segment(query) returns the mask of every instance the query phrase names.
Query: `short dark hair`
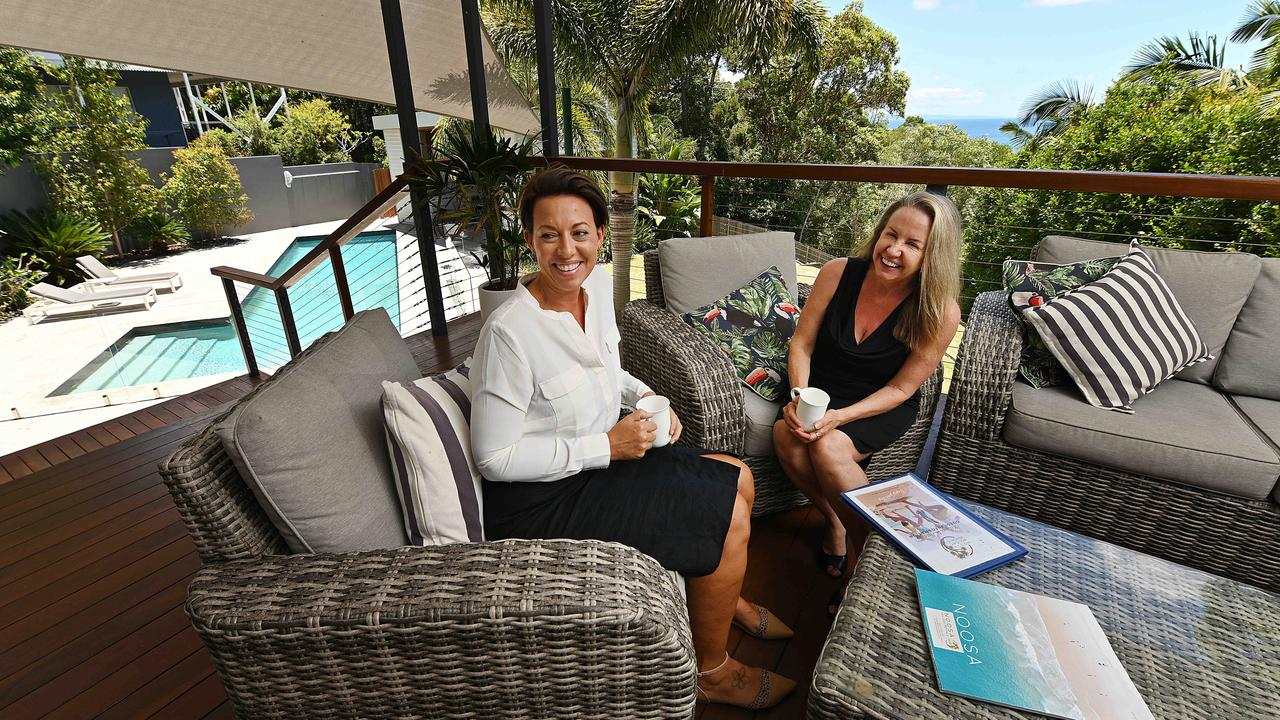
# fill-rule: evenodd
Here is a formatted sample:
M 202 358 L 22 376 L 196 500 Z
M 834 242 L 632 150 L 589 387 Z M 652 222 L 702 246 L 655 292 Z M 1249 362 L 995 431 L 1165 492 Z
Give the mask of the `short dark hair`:
M 608 206 L 605 196 L 596 183 L 590 177 L 561 165 L 553 165 L 533 175 L 523 188 L 519 202 L 520 218 L 525 231 L 533 232 L 533 213 L 536 202 L 541 198 L 565 195 L 575 196 L 585 201 L 591 209 L 596 228 L 608 225 Z

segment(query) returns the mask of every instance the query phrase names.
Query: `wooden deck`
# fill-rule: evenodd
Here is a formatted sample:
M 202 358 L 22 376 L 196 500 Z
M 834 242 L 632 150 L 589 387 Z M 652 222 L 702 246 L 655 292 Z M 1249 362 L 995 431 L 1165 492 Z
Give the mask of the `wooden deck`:
M 159 461 L 224 407 L 253 388 L 245 377 L 1 458 L 5 474 L 0 481 L 0 718 L 227 718 L 235 716 L 208 657 L 184 614 L 185 589 L 201 562 L 156 469 Z M 802 683 L 796 694 L 774 710 L 755 714 L 759 718 L 802 718 L 809 677 L 830 624 L 824 605 L 837 583 L 819 572 L 814 559 L 822 525 L 816 511 L 803 509 L 759 521 L 754 527 L 744 596 L 770 607 L 798 633 L 790 642 L 766 642 L 732 631 L 731 650 L 743 662 L 771 668 Z M 479 329 L 478 319 L 474 315 L 452 323 L 447 341 L 424 335 L 408 339 L 423 374 L 453 367 L 471 354 Z M 748 718 L 751 714 L 719 706 L 699 708 L 700 718 Z

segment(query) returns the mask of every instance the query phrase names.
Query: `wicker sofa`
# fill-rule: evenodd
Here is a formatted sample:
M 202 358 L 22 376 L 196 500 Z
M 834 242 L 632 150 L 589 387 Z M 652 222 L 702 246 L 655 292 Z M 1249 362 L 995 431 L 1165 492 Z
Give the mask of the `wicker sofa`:
M 1001 292 L 981 293 L 970 312 L 930 474 L 931 482 L 949 492 L 1022 515 L 1246 583 L 1280 591 L 1280 455 L 1280 314 L 1280 259 L 1262 259 L 1242 253 L 1207 253 L 1152 249 L 1152 259 L 1217 359 L 1183 371 L 1134 403 L 1133 416 L 1087 406 L 1074 387 L 1033 388 L 1017 377 L 1023 331 Z M 1123 245 L 1050 236 L 1036 248 L 1033 260 L 1058 263 L 1124 254 Z
M 756 481 L 755 516 L 760 516 L 801 506 L 809 502 L 785 476 L 772 450 L 771 429 L 778 408 L 745 389 L 726 354 L 697 333 L 667 307 L 660 253 L 675 244 L 694 248 L 695 257 L 683 257 L 671 266 L 682 269 L 697 268 L 706 276 L 708 265 L 696 261 L 695 242 L 718 248 L 714 264 L 718 285 L 703 289 L 687 302 L 696 307 L 723 296 L 723 287 L 739 288 L 773 263 L 780 268 L 795 266 L 794 239 L 790 232 L 664 241 L 662 248 L 644 253 L 646 298 L 625 305 L 620 321 L 622 363 L 627 370 L 670 399 L 685 428 L 680 444 L 737 453 L 752 470 Z M 918 418 L 904 437 L 873 456 L 868 467 L 868 475 L 875 480 L 914 470 L 928 435 L 941 384 L 941 368 L 922 386 Z M 800 305 L 807 297 L 811 286 L 797 284 Z
M 342 553 L 290 554 L 286 542 L 242 477 L 214 429 L 216 421 L 179 448 L 161 466 L 162 475 L 205 564 L 189 587 L 187 610 L 240 717 L 534 717 L 659 718 L 692 716 L 695 698 L 695 665 L 686 609 L 678 588 L 655 560 L 617 543 L 559 540 L 490 542 L 428 547 L 401 546 Z M 240 407 L 307 366 L 323 365 L 336 336 L 355 326 L 389 322 L 381 309 L 358 314 L 343 330 L 323 337 L 236 405 Z M 329 379 L 336 393 L 368 392 L 368 366 L 353 365 Z M 297 426 L 326 428 L 335 435 L 350 431 L 353 413 L 307 418 Z

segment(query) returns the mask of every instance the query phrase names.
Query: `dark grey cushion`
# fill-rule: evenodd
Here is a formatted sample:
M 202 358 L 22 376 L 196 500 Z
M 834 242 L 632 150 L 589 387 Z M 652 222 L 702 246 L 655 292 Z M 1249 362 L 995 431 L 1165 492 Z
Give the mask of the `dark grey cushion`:
M 1214 375 L 1214 384 L 1226 392 L 1280 400 L 1280 258 L 1263 258 L 1261 271 L 1228 339 Z
M 294 553 L 338 552 L 398 547 L 408 543 L 388 456 L 382 418 L 382 381 L 413 382 L 420 374 L 409 350 L 384 310 L 380 308 L 359 313 L 341 330 L 318 339 L 298 360 L 282 369 L 215 426 L 227 452 Z
M 1075 388 L 1056 387 L 1036 389 L 1020 381 L 1013 384 L 1013 405 L 1007 417 L 1003 438 L 1012 445 L 1069 457 L 1133 473 L 1146 475 L 1251 499 L 1264 499 L 1273 489 L 1280 471 L 1280 459 L 1268 444 L 1247 423 L 1226 396 L 1209 386 L 1172 378 L 1133 403 L 1134 414 L 1122 414 L 1090 406 L 1082 400 Z
M 768 232 L 759 234 L 690 238 L 673 238 L 659 242 L 658 251 L 666 307 L 679 316 L 721 299 L 746 285 L 771 266 L 776 266 L 793 297 L 798 295 L 797 289 L 794 233 L 786 232 Z
M 1174 250 L 1143 246 L 1154 262 L 1157 271 L 1165 281 L 1196 328 L 1200 337 L 1215 358 L 1186 368 L 1175 376 L 1180 379 L 1208 384 L 1212 378 L 1223 348 L 1261 268 L 1260 257 L 1244 253 L 1226 253 Z M 1122 256 L 1128 250 L 1125 244 L 1059 236 L 1050 236 L 1043 239 L 1033 251 L 1033 260 L 1061 264 L 1096 258 Z
M 1241 396 L 1233 396 L 1232 399 L 1243 413 L 1266 438 L 1275 450 L 1280 454 L 1280 401 L 1255 397 Z M 1273 489 L 1273 498 L 1280 503 L 1280 484 Z M 1280 483 L 1280 477 L 1275 482 Z

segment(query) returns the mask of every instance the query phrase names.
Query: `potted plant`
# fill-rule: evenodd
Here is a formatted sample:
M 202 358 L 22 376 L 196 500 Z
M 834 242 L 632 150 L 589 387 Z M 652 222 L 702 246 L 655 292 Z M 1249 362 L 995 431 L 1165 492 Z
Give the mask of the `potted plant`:
M 534 170 L 532 137 L 520 140 L 496 136 L 491 129 L 486 133 L 476 133 L 470 123 L 449 123 L 442 131 L 436 146 L 436 158 L 415 164 L 409 172 L 410 182 L 419 185 L 440 221 L 457 223 L 466 237 L 483 240 L 484 256 L 475 258 L 487 271 L 489 278 L 479 291 L 482 319 L 512 295 L 519 281 L 521 260 L 527 256 L 527 246 L 520 228 L 518 213 L 519 196 L 527 176 Z

